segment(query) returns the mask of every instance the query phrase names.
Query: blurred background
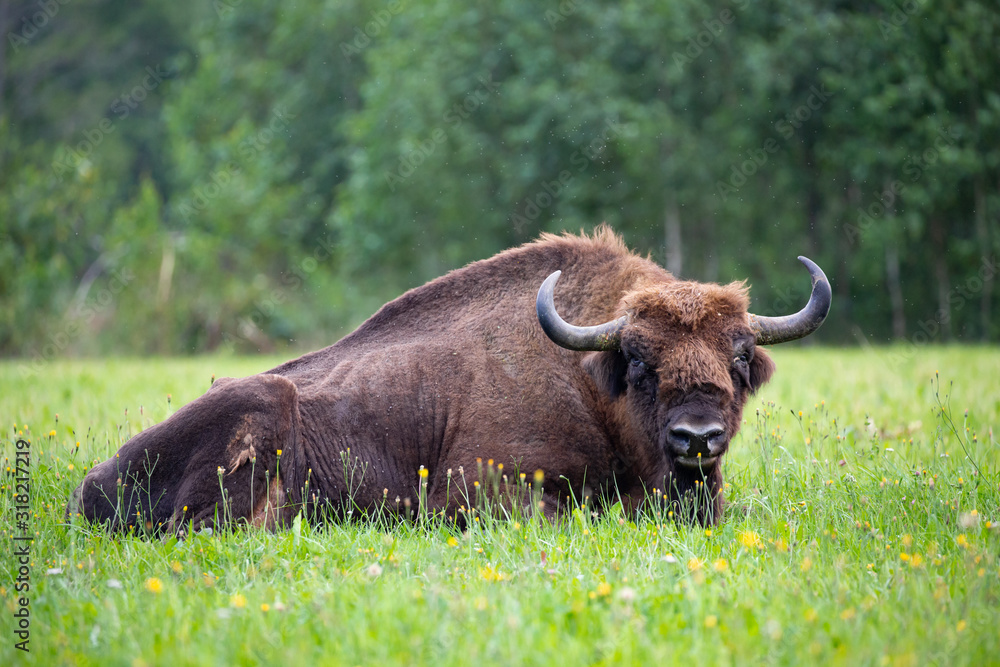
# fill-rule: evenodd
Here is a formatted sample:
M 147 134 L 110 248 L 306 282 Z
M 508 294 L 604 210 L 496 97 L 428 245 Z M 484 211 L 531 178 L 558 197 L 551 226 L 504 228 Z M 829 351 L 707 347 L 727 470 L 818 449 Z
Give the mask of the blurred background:
M 1000 10 L 995 0 L 826 0 L 607 2 L 352 0 L 150 0 L 140 3 L 91 0 L 0 1 L 0 356 L 21 358 L 29 373 L 58 355 L 290 351 L 329 345 L 403 290 L 549 231 L 590 229 L 606 220 L 634 247 L 684 278 L 709 281 L 750 280 L 755 312 L 772 316 L 798 309 L 810 284 L 795 256 L 806 254 L 823 265 L 835 288 L 834 309 L 816 341 L 868 345 L 902 340 L 911 351 L 930 341 L 995 341 L 1000 334 L 995 276 L 1000 249 Z

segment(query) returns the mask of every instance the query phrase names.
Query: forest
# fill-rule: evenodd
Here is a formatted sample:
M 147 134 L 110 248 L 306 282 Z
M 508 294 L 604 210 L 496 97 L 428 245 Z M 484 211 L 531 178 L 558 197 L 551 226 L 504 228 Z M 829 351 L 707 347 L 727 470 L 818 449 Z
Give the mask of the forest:
M 588 230 L 606 221 L 633 247 L 687 280 L 748 280 L 757 314 L 786 314 L 804 303 L 810 283 L 795 256 L 807 255 L 824 267 L 834 288 L 833 311 L 815 340 L 829 344 L 878 345 L 898 341 L 903 362 L 931 341 L 996 341 L 1000 333 L 996 280 L 1000 243 L 1000 9 L 993 0 L 807 0 L 479 2 L 392 0 L 242 0 L 125 2 L 118 0 L 0 1 L 0 356 L 20 358 L 22 374 L 42 373 L 48 360 L 65 356 L 300 350 L 330 344 L 403 290 L 547 232 Z

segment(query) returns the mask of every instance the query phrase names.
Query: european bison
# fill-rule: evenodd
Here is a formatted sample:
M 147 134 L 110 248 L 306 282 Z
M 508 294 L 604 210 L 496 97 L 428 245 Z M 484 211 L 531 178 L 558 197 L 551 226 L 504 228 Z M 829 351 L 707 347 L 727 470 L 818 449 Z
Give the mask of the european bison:
M 720 520 L 722 507 L 722 458 L 738 429 L 748 396 L 769 380 L 775 366 L 760 346 L 806 337 L 821 325 L 830 307 L 831 289 L 820 267 L 801 257 L 813 278 L 810 302 L 798 314 L 772 318 L 750 315 L 745 284 L 718 285 L 678 280 L 653 262 L 631 253 L 611 230 L 602 226 L 591 236 L 551 235 L 457 270 L 396 298 L 338 343 L 249 378 L 217 380 L 206 394 L 126 442 L 115 456 L 91 469 L 66 508 L 119 531 L 135 525 L 173 530 L 230 520 L 284 527 L 302 509 L 338 516 L 397 507 L 393 501 L 454 514 L 485 473 L 482 462 L 490 459 L 508 473 L 545 471 L 540 503 L 547 513 L 590 494 L 637 508 L 656 488 L 688 518 L 707 524 Z

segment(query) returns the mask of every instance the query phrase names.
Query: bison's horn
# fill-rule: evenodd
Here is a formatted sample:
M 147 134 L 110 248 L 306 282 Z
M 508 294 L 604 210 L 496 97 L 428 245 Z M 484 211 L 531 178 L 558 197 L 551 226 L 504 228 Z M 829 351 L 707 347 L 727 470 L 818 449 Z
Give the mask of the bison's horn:
M 627 320 L 626 315 L 601 325 L 589 326 L 574 326 L 564 321 L 556 311 L 553 298 L 555 285 L 561 275 L 561 271 L 555 271 L 542 283 L 537 296 L 536 305 L 537 317 L 542 328 L 551 340 L 561 347 L 578 351 L 595 351 L 616 350 L 620 348 L 621 331 Z
M 831 304 L 832 294 L 830 285 L 822 269 L 808 258 L 799 255 L 798 259 L 807 267 L 811 275 L 812 289 L 809 301 L 804 308 L 797 313 L 791 315 L 776 317 L 759 316 L 748 314 L 749 324 L 756 336 L 756 343 L 760 345 L 768 345 L 786 342 L 805 337 L 818 329 L 828 314 Z

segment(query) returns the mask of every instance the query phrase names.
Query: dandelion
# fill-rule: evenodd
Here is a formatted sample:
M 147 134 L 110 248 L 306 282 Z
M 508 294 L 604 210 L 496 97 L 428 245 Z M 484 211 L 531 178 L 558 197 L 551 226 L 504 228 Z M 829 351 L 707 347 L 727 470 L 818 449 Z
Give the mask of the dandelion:
M 51 430 L 49 433 L 49 437 L 54 437 L 56 436 L 56 432 L 55 430 Z
M 237 594 L 232 595 L 230 601 L 232 606 L 236 608 L 243 608 L 246 604 L 246 600 L 245 596 L 240 593 L 235 593 Z
M 747 549 L 763 549 L 764 545 L 760 536 L 755 531 L 742 531 L 737 536 L 739 542 Z
M 425 479 L 428 477 L 429 473 L 428 469 L 427 469 L 422 466 L 421 466 L 418 472 L 418 474 L 421 479 Z
M 370 565 L 366 570 L 367 575 L 373 578 L 377 577 L 382 574 L 383 568 L 376 562 Z
M 856 614 L 856 610 L 853 607 L 843 610 L 840 615 L 841 619 L 846 621 L 854 618 Z
M 270 605 L 266 603 L 262 603 L 260 606 L 261 611 L 267 613 L 270 609 Z
M 923 556 L 918 553 L 914 553 L 911 558 L 909 562 L 910 567 L 915 569 L 922 567 L 923 563 Z
M 222 476 L 224 472 L 224 468 L 222 466 L 218 466 L 217 469 L 217 473 L 220 477 Z
M 180 574 L 182 572 L 183 568 L 182 564 L 179 561 L 175 560 L 171 562 L 171 567 L 172 571 L 176 574 Z
M 602 597 L 608 596 L 611 592 L 612 588 L 611 585 L 606 582 L 600 582 L 597 587 L 597 594 Z
M 911 547 L 913 540 L 911 534 L 904 534 L 901 539 L 901 543 L 906 547 Z
M 447 544 L 449 547 L 453 547 L 453 548 L 458 546 L 458 541 L 454 536 L 450 536 L 447 540 Z
M 956 627 L 956 631 L 960 633 L 964 631 L 966 629 L 967 625 L 966 621 L 965 620 L 961 620 L 957 623 Z
M 716 627 L 718 623 L 718 619 L 716 615 L 707 615 L 704 621 L 705 628 L 712 628 Z
M 811 569 L 813 564 L 810 558 L 807 555 L 802 561 L 799 569 L 803 572 L 807 572 Z
M 282 453 L 282 449 L 277 449 L 276 453 L 278 457 L 281 457 Z
M 963 533 L 956 536 L 956 544 L 960 547 L 968 549 L 969 543 L 966 535 Z
M 728 562 L 723 558 L 717 558 L 713 563 L 713 569 L 718 572 L 723 572 L 727 571 L 728 567 Z
M 541 484 L 544 480 L 544 473 L 542 469 L 537 469 L 534 474 L 534 480 L 535 484 Z
M 704 561 L 697 557 L 691 557 L 687 562 L 687 566 L 689 570 L 693 572 L 701 570 L 704 566 Z
M 161 593 L 163 589 L 162 581 L 158 578 L 154 577 L 146 578 L 145 584 L 145 588 L 150 592 L 157 594 Z

